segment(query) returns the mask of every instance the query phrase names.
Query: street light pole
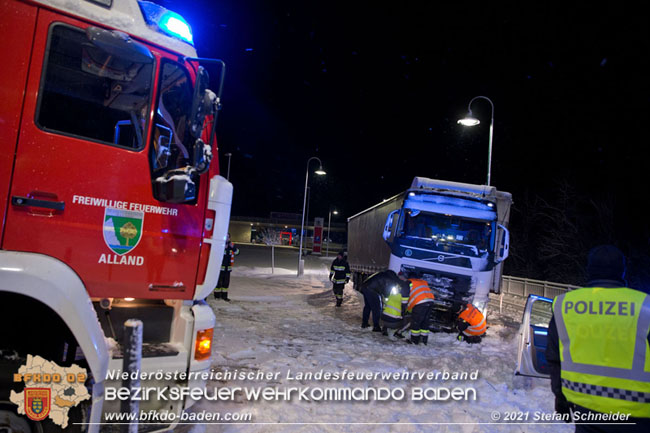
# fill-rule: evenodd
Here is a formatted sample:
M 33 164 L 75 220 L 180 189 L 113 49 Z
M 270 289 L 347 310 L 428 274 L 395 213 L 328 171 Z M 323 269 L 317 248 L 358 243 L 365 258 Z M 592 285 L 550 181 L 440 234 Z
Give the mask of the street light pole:
M 477 99 L 482 99 L 486 100 L 490 103 L 491 109 L 491 119 L 489 131 L 489 142 L 488 163 L 487 186 L 490 186 L 491 180 L 491 162 L 492 158 L 493 136 L 494 114 L 494 104 L 488 97 L 484 96 L 477 96 L 472 98 L 468 105 L 468 112 L 467 116 L 463 119 L 458 120 L 458 123 L 465 126 L 474 126 L 479 124 L 480 122 L 477 118 L 473 117 L 471 109 L 471 104 Z
M 298 260 L 298 265 L 297 276 L 301 276 L 303 274 L 304 266 L 302 256 L 302 249 L 304 233 L 305 215 L 307 198 L 307 194 L 309 167 L 309 163 L 314 159 L 318 161 L 320 166 L 318 170 L 314 172 L 319 175 L 324 175 L 326 174 L 322 167 L 322 161 L 317 157 L 312 157 L 308 159 L 307 164 L 305 183 L 305 188 L 303 206 L 302 219 L 300 237 L 299 255 Z
M 331 216 L 333 212 L 336 216 L 338 213 L 335 209 L 332 213 L 331 209 L 329 212 L 328 222 L 328 226 L 327 237 L 326 236 L 327 242 L 326 253 L 326 257 L 328 257 L 329 249 L 329 245 L 331 241 L 330 231 L 331 223 Z
M 227 180 L 229 180 L 230 170 L 230 165 L 232 153 L 227 153 L 223 156 L 227 156 L 228 157 L 227 174 Z

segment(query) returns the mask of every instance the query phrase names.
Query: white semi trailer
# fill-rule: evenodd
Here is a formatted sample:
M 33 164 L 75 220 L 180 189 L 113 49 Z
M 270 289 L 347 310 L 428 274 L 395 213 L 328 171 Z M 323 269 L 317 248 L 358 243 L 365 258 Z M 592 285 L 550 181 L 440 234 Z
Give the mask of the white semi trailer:
M 388 269 L 425 279 L 433 290 L 436 299 L 431 324 L 433 330 L 451 330 L 455 317 L 453 313 L 460 304 L 471 303 L 485 313 L 490 292 L 499 293 L 503 261 L 508 257 L 509 243 L 508 223 L 512 198 L 510 193 L 499 191 L 493 186 L 476 185 L 415 177 L 409 189 L 368 209 L 348 218 L 348 254 L 355 289 L 359 289 L 360 284 L 369 274 Z

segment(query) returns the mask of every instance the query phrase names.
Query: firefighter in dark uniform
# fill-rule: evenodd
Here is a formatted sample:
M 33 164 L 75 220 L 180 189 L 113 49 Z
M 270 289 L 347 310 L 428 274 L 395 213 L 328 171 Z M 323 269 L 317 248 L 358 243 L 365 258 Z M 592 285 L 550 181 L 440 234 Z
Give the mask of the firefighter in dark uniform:
M 340 307 L 342 303 L 344 286 L 349 282 L 351 274 L 349 265 L 345 257 L 345 251 L 340 251 L 331 266 L 329 277 L 330 280 L 333 284 L 333 291 L 336 298 L 336 307 Z
M 229 302 L 228 291 L 230 280 L 230 274 L 232 271 L 234 264 L 234 257 L 239 254 L 239 249 L 230 241 L 230 234 L 228 234 L 220 273 L 217 285 L 214 291 L 214 295 L 215 299 L 222 299 Z
M 393 287 L 400 287 L 402 282 L 394 271 L 390 270 L 385 270 L 374 274 L 368 277 L 361 285 L 360 291 L 364 297 L 364 306 L 362 314 L 362 321 L 361 328 L 369 327 L 369 319 L 372 312 L 373 327 L 372 332 L 382 332 L 380 325 L 380 319 L 383 299 L 388 297 Z
M 565 416 L 567 422 L 576 421 L 576 432 L 650 432 L 650 311 L 650 295 L 625 287 L 625 258 L 621 251 L 610 245 L 602 245 L 591 250 L 588 257 L 587 272 L 589 281 L 587 287 L 571 291 L 556 297 L 553 303 L 553 314 L 549 327 L 546 355 L 551 377 L 551 387 L 555 397 L 555 411 Z M 625 414 L 630 417 L 619 422 L 635 424 L 621 425 L 614 423 L 597 425 L 584 423 L 609 422 L 592 417 L 612 413 Z

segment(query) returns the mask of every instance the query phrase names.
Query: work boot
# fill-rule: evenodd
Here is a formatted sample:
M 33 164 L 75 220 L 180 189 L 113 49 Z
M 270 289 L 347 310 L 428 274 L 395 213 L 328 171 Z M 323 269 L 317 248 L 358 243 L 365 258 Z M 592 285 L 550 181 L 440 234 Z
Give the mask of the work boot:
M 362 329 L 366 328 L 370 326 L 368 323 L 362 323 L 361 326 Z
M 341 307 L 342 303 L 342 299 L 337 299 L 336 306 L 337 307 Z
M 372 332 L 382 332 L 382 331 L 381 327 L 377 326 L 373 326 Z
M 386 336 L 388 335 L 387 328 L 388 327 L 383 327 L 382 330 L 382 335 Z
M 427 345 L 428 341 L 428 335 L 424 335 L 422 336 L 421 337 L 422 343 L 425 345 Z
M 221 292 L 214 291 L 213 294 L 215 299 L 220 299 L 221 297 Z
M 399 339 L 405 338 L 404 337 L 404 335 L 398 331 L 397 331 L 392 335 L 395 337 Z
M 416 336 L 411 336 L 411 342 L 416 345 L 418 345 L 420 342 L 420 336 L 418 335 L 414 335 Z
M 227 291 L 223 291 L 222 294 L 222 299 L 227 302 L 230 302 L 230 299 L 228 297 L 228 293 Z

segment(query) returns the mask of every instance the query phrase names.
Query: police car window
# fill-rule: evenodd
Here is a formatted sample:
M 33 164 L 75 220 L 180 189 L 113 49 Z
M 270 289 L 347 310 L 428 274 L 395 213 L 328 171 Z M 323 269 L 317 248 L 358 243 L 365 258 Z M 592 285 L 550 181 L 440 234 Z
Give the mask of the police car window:
M 152 64 L 137 63 L 108 53 L 90 43 L 83 31 L 59 24 L 51 29 L 45 61 L 45 71 L 36 121 L 39 127 L 56 132 L 132 149 L 142 149 L 152 82 Z
M 178 64 L 168 61 L 161 64 L 160 79 L 160 88 L 156 101 L 157 105 L 154 118 L 152 152 L 151 157 L 153 172 L 172 170 L 190 165 L 191 159 L 192 139 L 188 126 L 188 122 L 191 112 L 193 92 L 191 82 L 186 70 Z
M 550 302 L 540 301 L 535 301 L 532 306 L 530 316 L 530 323 L 535 326 L 547 327 L 551 319 L 552 313 L 552 305 Z

